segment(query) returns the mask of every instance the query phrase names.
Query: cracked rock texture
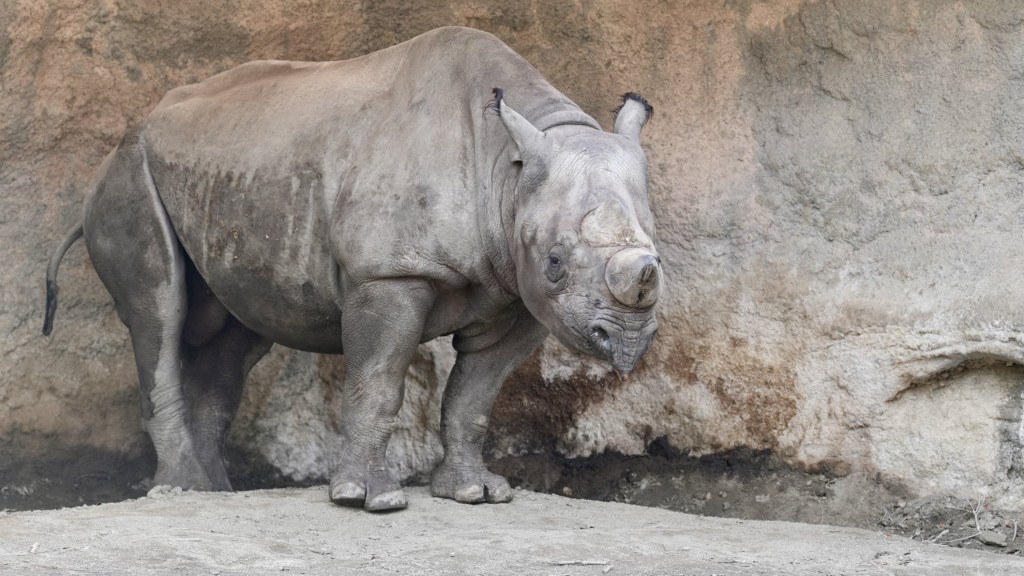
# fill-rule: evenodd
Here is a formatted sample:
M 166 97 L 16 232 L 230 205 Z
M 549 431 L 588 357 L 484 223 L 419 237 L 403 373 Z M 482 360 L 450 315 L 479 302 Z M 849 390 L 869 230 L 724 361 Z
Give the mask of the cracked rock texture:
M 78 217 L 85 184 L 105 153 L 170 89 L 253 59 L 339 60 L 380 49 L 441 25 L 466 25 L 492 31 L 538 67 L 550 81 L 606 125 L 622 92 L 643 93 L 657 109 L 643 136 L 651 167 L 652 199 L 667 279 L 657 340 L 636 377 L 622 383 L 606 367 L 572 354 L 551 341 L 510 379 L 494 411 L 489 448 L 494 456 L 550 449 L 572 457 L 611 451 L 641 453 L 658 437 L 684 452 L 703 454 L 744 447 L 771 451 L 796 467 L 873 475 L 921 494 L 955 491 L 1023 507 L 1024 281 L 1024 4 L 1007 0 L 865 0 L 690 2 L 596 0 L 578 3 L 530 1 L 357 2 L 353 1 L 151 2 L 124 0 L 9 0 L 0 4 L 0 337 L 0 461 L 16 467 L 40 459 L 72 459 L 86 449 L 132 458 L 145 451 L 128 337 L 80 244 L 71 250 L 61 270 L 61 305 L 53 338 L 40 336 L 45 261 Z M 277 349 L 254 369 L 231 440 L 234 452 L 300 480 L 324 476 L 336 441 L 343 360 Z M 424 345 L 409 374 L 405 408 L 389 455 L 404 477 L 428 471 L 439 456 L 437 413 L 444 377 L 454 358 L 447 341 Z

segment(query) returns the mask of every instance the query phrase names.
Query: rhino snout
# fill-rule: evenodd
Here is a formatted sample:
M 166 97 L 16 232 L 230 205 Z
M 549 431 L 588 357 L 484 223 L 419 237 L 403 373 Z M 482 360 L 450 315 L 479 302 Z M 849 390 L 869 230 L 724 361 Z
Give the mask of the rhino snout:
M 625 329 L 615 323 L 600 319 L 596 319 L 588 326 L 588 335 L 591 343 L 599 356 L 609 361 L 621 378 L 625 378 L 629 373 L 633 371 L 640 359 L 646 351 L 656 331 L 656 324 L 653 320 L 644 324 L 641 328 Z
M 634 370 L 641 357 L 646 350 L 649 343 L 649 338 L 642 342 L 636 342 L 624 343 L 616 348 L 612 353 L 611 364 L 620 377 L 624 379 Z
M 650 251 L 640 248 L 626 248 L 615 253 L 610 259 L 606 268 L 605 281 L 611 293 L 619 303 L 634 308 L 645 308 L 655 305 L 661 290 L 661 272 L 658 257 Z

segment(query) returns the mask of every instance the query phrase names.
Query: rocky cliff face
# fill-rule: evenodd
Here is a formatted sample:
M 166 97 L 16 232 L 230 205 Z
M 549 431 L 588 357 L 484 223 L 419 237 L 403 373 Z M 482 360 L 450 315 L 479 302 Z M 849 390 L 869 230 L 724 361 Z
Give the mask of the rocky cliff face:
M 339 60 L 382 48 L 441 25 L 465 25 L 492 31 L 538 67 L 550 81 L 606 125 L 621 92 L 641 91 L 657 109 L 643 136 L 651 168 L 652 194 L 668 286 L 661 305 L 660 334 L 636 378 L 621 383 L 606 367 L 571 354 L 552 341 L 510 379 L 495 410 L 491 446 L 496 455 L 551 449 L 572 457 L 611 451 L 640 454 L 657 437 L 685 452 L 702 454 L 742 447 L 772 451 L 794 466 L 876 474 L 921 494 L 964 489 L 1009 505 L 1023 506 L 1024 302 L 1024 150 L 1024 7 L 1010 0 L 869 2 L 845 0 L 710 3 L 600 0 L 579 4 L 532 1 L 354 2 L 146 2 L 103 0 L 12 1 L 0 4 L 0 296 L 0 456 L 8 468 L 95 452 L 133 457 L 147 450 L 138 424 L 134 368 L 127 336 L 81 245 L 72 249 L 61 270 L 61 305 L 53 338 L 40 336 L 45 261 L 79 215 L 83 190 L 99 161 L 166 91 L 252 59 Z M 296 479 L 324 476 L 336 438 L 344 360 L 277 349 L 254 369 L 231 440 L 236 451 Z M 445 375 L 454 359 L 447 342 L 424 345 L 409 374 L 406 403 L 389 457 L 405 476 L 428 470 L 439 455 L 437 412 Z

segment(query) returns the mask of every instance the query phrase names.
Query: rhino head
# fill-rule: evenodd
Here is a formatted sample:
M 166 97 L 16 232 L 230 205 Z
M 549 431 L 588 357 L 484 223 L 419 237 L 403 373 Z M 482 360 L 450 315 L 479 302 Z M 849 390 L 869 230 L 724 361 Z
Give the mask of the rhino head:
M 639 133 L 653 111 L 646 101 L 634 94 L 625 95 L 611 133 L 580 125 L 560 125 L 541 131 L 503 102 L 501 90 L 495 90 L 495 107 L 518 152 L 519 177 L 510 250 L 515 264 L 520 297 L 533 315 L 565 345 L 610 362 L 621 377 L 632 371 L 649 345 L 657 329 L 654 309 L 662 288 L 662 271 L 655 243 L 654 221 L 647 202 L 648 178 L 645 156 L 639 144 Z

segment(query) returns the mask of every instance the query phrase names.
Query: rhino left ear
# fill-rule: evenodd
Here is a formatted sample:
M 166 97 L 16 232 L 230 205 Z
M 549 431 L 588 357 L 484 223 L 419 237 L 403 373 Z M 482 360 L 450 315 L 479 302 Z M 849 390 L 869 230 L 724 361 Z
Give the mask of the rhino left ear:
M 622 96 L 623 102 L 615 111 L 614 125 L 613 132 L 637 141 L 641 130 L 653 114 L 653 107 L 639 94 L 629 92 Z
M 540 148 L 544 133 L 536 128 L 526 119 L 506 104 L 503 98 L 503 90 L 499 88 L 494 88 L 494 100 L 487 106 L 496 110 L 505 128 L 516 144 L 520 156 L 515 160 L 522 160 L 536 155 Z

